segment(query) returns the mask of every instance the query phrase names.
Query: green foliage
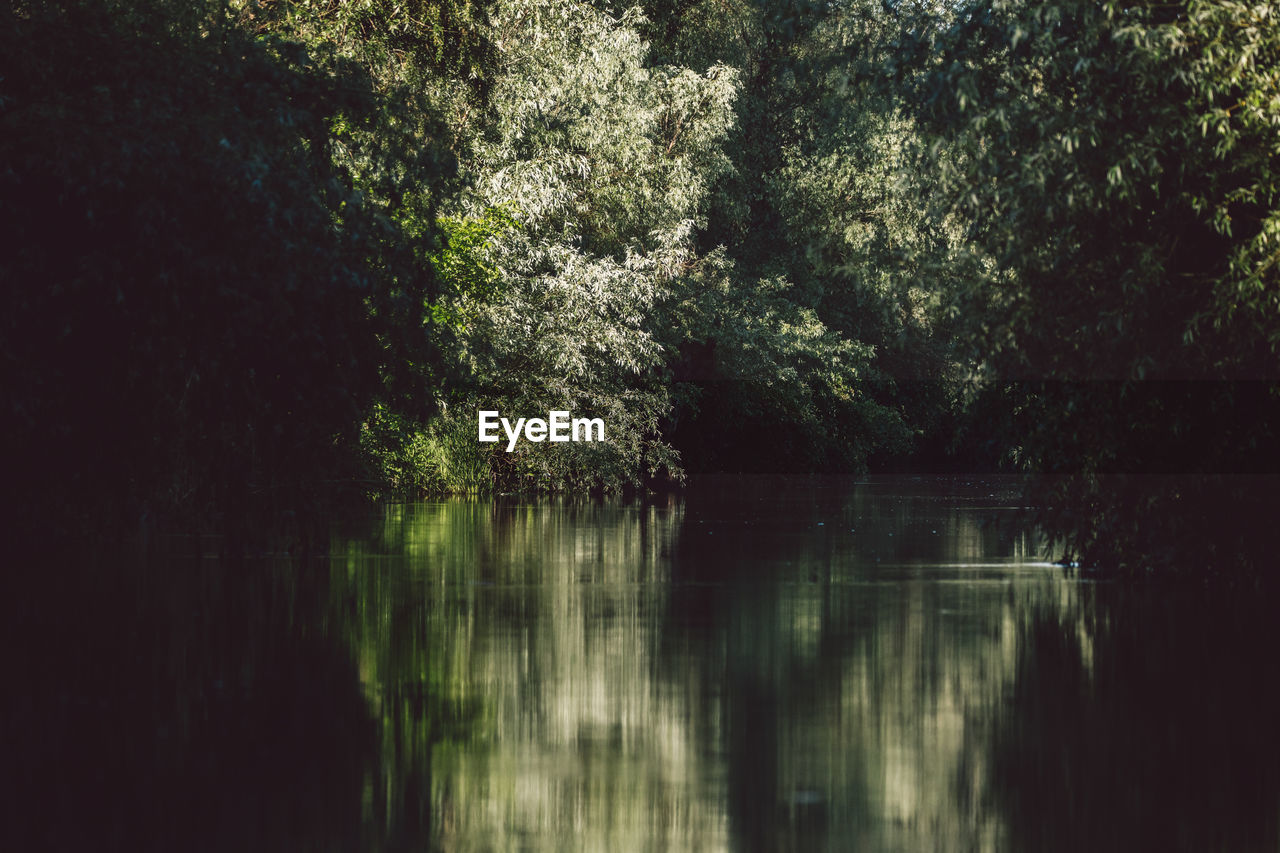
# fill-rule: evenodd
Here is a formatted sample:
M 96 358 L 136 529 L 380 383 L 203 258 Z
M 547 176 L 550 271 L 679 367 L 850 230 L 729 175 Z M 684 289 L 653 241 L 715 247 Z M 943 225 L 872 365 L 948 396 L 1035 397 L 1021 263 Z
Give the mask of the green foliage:
M 352 452 L 364 408 L 387 388 L 413 388 L 419 400 L 430 402 L 432 353 L 421 309 L 433 287 L 431 274 L 388 213 L 397 187 L 434 187 L 447 175 L 448 158 L 424 131 L 430 123 L 380 95 L 362 70 L 339 57 L 270 35 L 252 37 L 221 4 L 152 3 L 47 3 L 6 7 L 0 33 L 0 184 L 3 380 L 8 391 L 2 438 L 22 455 L 10 476 L 35 513 L 74 517 L 81 505 L 109 493 L 120 512 L 142 503 L 249 514 L 252 506 L 289 506 L 327 480 L 359 476 Z M 348 145 L 343 123 L 368 129 L 358 144 Z M 382 196 L 359 189 L 372 180 Z
M 1275 272 L 1266 260 L 1276 226 L 1273 210 L 1279 161 L 1274 132 L 1280 109 L 1274 98 L 1274 28 L 1258 26 L 1274 12 L 1214 2 L 1148 9 L 1081 3 L 1054 4 L 984 3 L 962 7 L 957 24 L 940 32 L 916 92 L 920 111 L 932 130 L 925 192 L 936 216 L 966 223 L 967 250 L 958 302 L 976 352 L 1006 377 L 1111 378 L 1271 377 L 1278 352 L 1261 328 L 1274 328 L 1274 301 L 1259 295 L 1273 289 Z
M 529 417 L 556 409 L 604 419 L 609 426 L 607 443 L 528 446 L 495 463 L 494 477 L 503 486 L 546 488 L 592 485 L 617 488 L 663 472 L 678 476 L 676 457 L 660 438 L 659 425 L 670 404 L 661 379 L 662 350 L 654 336 L 655 303 L 692 258 L 694 232 L 713 179 L 726 166 L 717 145 L 732 120 L 735 74 L 721 67 L 700 75 L 683 68 L 647 68 L 634 12 L 616 19 L 580 4 L 553 0 L 497 7 L 494 40 L 505 56 L 504 74 L 493 81 L 486 127 L 472 138 L 462 162 L 474 185 L 460 203 L 459 221 L 477 220 L 496 206 L 518 211 L 519 227 L 490 235 L 487 262 L 502 275 L 500 286 L 475 288 L 460 298 L 455 310 L 469 319 L 461 333 L 462 355 L 473 371 L 474 386 L 456 408 L 473 411 L 481 407 Z
M 281 507 L 333 479 L 402 494 L 518 488 L 618 489 L 711 467 L 858 470 L 916 453 L 916 462 L 1005 458 L 1030 471 L 1083 472 L 1083 479 L 1042 491 L 1046 524 L 1070 552 L 1128 568 L 1195 552 L 1196 528 L 1161 520 L 1246 499 L 1234 484 L 1133 493 L 1104 485 L 1103 474 L 1257 471 L 1280 423 L 1280 77 L 1280 6 L 1219 0 L 1131 6 L 1075 0 L 967 0 L 961 4 L 719 0 L 653 0 L 635 8 L 570 0 L 87 2 L 8 3 L 0 11 L 0 270 L 5 301 L 0 377 L 11 391 L 0 438 L 19 451 L 14 488 L 38 495 L 33 512 L 125 483 L 122 506 Z M 473 413 L 481 408 L 529 418 L 557 409 L 606 420 L 607 442 L 522 445 L 512 455 L 475 442 Z M 1230 553 L 1253 548 L 1239 530 Z
M 866 84 L 867 68 L 885 60 L 883 32 L 893 23 L 882 10 L 859 5 L 824 6 L 802 2 L 734 3 L 717 22 L 723 4 L 652 4 L 679 23 L 653 27 L 661 49 L 702 63 L 720 57 L 741 64 L 745 83 L 737 103 L 738 123 L 724 146 L 733 166 L 713 194 L 704 245 L 724 244 L 736 314 L 756 312 L 754 292 L 769 292 L 782 313 L 765 310 L 763 317 L 803 314 L 815 335 L 787 337 L 786 327 L 752 323 L 752 330 L 694 330 L 684 346 L 715 347 L 718 356 L 699 368 L 686 361 L 676 363 L 677 379 L 692 369 L 701 376 L 685 399 L 702 402 L 676 414 L 683 442 L 694 442 L 693 464 L 703 467 L 834 466 L 841 470 L 863 470 L 871 457 L 901 454 L 951 405 L 946 385 L 957 373 L 935 283 L 923 280 L 915 258 L 946 243 L 901 185 L 897 173 L 914 129 L 887 97 Z M 727 356 L 742 351 L 738 339 L 759 334 L 789 343 L 774 347 L 770 368 L 787 369 L 797 397 L 783 402 L 741 376 L 769 375 L 754 367 L 744 374 Z M 827 355 L 818 341 L 838 340 L 858 357 Z M 759 453 L 761 443 L 771 448 L 766 458 Z M 712 300 L 701 311 L 719 311 Z M 770 283 L 788 282 L 783 292 Z M 729 446 L 715 447 L 736 433 Z
M 934 275 L 952 282 L 946 297 L 979 374 L 1008 384 L 1016 429 L 1000 438 L 1028 470 L 1084 472 L 1070 487 L 1051 486 L 1041 494 L 1048 526 L 1070 552 L 1111 567 L 1189 566 L 1200 572 L 1206 527 L 1178 523 L 1218 498 L 1247 516 L 1240 494 L 1206 479 L 1190 499 L 1186 487 L 1111 491 L 1095 475 L 1108 472 L 1223 472 L 1268 470 L 1266 447 L 1273 443 L 1277 355 L 1276 182 L 1280 177 L 1280 101 L 1275 94 L 1278 44 L 1274 5 L 1197 2 L 1130 7 L 1117 4 L 981 2 L 962 5 L 938 27 L 919 21 L 898 43 L 902 54 L 920 59 L 908 102 L 927 130 L 919 149 L 916 198 L 939 225 L 960 224 L 964 238 L 952 255 L 933 259 Z M 1260 545 L 1256 531 L 1216 556 L 1257 564 Z M 1155 382 L 1151 380 L 1214 380 L 1213 384 Z
M 522 477 L 583 479 L 563 471 L 595 471 L 606 486 L 678 469 L 663 437 L 688 450 L 686 461 L 699 468 L 750 465 L 762 444 L 771 447 L 772 465 L 831 464 L 859 470 L 872 450 L 902 445 L 907 432 L 895 412 L 871 399 L 865 385 L 875 351 L 827 324 L 813 298 L 815 274 L 803 269 L 803 287 L 788 285 L 787 266 L 759 264 L 744 256 L 750 243 L 793 256 L 795 249 L 779 247 L 795 234 L 770 235 L 763 225 L 745 233 L 725 252 L 708 245 L 707 235 L 723 234 L 723 182 L 759 173 L 760 163 L 746 161 L 764 145 L 746 142 L 740 96 L 761 97 L 743 88 L 741 75 L 703 49 L 694 60 L 703 71 L 651 62 L 639 33 L 660 31 L 669 21 L 650 22 L 633 9 L 615 18 L 576 3 L 548 2 L 496 8 L 494 36 L 509 69 L 492 87 L 490 126 L 462 160 L 476 178 L 468 209 L 509 202 L 521 211 L 521 233 L 494 245 L 511 283 L 465 338 L 477 377 L 477 398 L 501 410 L 538 412 L 559 409 L 606 416 L 612 434 L 629 440 L 629 448 L 539 447 L 510 468 Z M 697 349 L 716 352 L 704 374 L 690 378 L 686 355 Z M 759 38 L 779 38 L 784 19 L 765 15 Z M 703 19 L 710 41 L 724 35 L 726 26 Z M 548 461 L 596 453 L 590 463 Z M 728 153 L 736 144 L 741 160 L 735 164 Z M 808 10 L 805 28 L 812 28 L 816 12 Z
M 339 0 L 272 0 L 241 4 L 240 15 L 249 26 L 260 31 L 289 32 L 310 43 L 332 44 L 339 52 L 381 72 L 378 77 L 392 87 L 407 78 L 413 79 L 431 75 L 466 82 L 477 94 L 481 94 L 495 60 L 493 46 L 488 37 L 486 0 L 428 0 L 343 2 Z
M 519 225 L 517 219 L 504 207 L 488 208 L 478 217 L 442 217 L 438 223 L 444 235 L 444 246 L 430 257 L 430 262 L 437 275 L 449 283 L 451 293 L 457 298 L 443 300 L 431 306 L 433 320 L 463 329 L 468 319 L 459 312 L 461 305 L 475 306 L 487 304 L 500 296 L 503 283 L 501 271 L 491 258 L 494 242 Z
M 1273 378 L 1280 349 L 1280 325 L 1276 321 L 1280 300 L 1280 71 L 1280 5 L 1274 3 L 1194 2 L 1187 5 L 1185 19 L 1174 20 L 1161 32 L 1181 66 L 1178 71 L 1192 92 L 1192 125 L 1198 124 L 1202 146 L 1212 140 L 1211 157 L 1197 146 L 1200 156 L 1211 168 L 1200 185 L 1189 186 L 1189 204 L 1232 243 L 1227 252 L 1227 272 L 1215 282 L 1212 305 L 1193 316 L 1189 343 L 1202 335 L 1231 334 L 1231 346 L 1214 367 Z
M 824 325 L 812 309 L 801 307 L 793 299 L 793 286 L 783 278 L 762 279 L 752 287 L 734 279 L 734 268 L 720 250 L 705 258 L 682 282 L 662 312 L 672 320 L 668 336 L 680 358 L 673 369 L 678 406 L 672 419 L 674 439 L 704 468 L 735 467 L 759 470 L 858 470 L 873 449 L 905 444 L 909 435 L 898 416 L 869 398 L 863 377 L 872 370 L 872 347 L 849 340 Z M 761 457 L 761 447 L 768 447 L 768 457 Z
M 486 493 L 492 490 L 489 447 L 476 442 L 476 423 L 468 411 L 459 415 L 449 410 L 425 425 L 380 403 L 374 407 L 362 429 L 361 448 L 375 462 L 382 494 L 395 498 L 415 498 L 433 495 Z

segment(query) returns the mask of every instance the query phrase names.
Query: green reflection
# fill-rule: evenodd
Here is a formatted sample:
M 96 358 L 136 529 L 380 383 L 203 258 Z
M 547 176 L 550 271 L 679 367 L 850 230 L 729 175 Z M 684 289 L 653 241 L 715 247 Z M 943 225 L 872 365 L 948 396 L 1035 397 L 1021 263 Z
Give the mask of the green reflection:
M 413 600 L 440 640 L 445 682 L 481 699 L 486 715 L 481 737 L 436 755 L 434 804 L 451 828 L 438 839 L 445 847 L 563 849 L 568 837 L 574 849 L 845 849 L 851 841 L 907 850 L 958 834 L 968 846 L 991 846 L 1002 834 L 1001 818 L 959 810 L 983 781 L 979 767 L 966 775 L 966 708 L 993 708 L 1016 670 L 1018 603 L 1063 595 L 1065 582 L 1047 567 L 1021 562 L 1034 548 L 1017 525 L 989 525 L 995 517 L 1015 517 L 1002 484 L 842 484 L 719 482 L 662 506 L 541 502 L 492 505 L 462 502 L 392 508 L 366 553 L 387 555 L 358 565 L 357 576 L 376 577 L 379 558 L 401 587 L 386 594 L 394 601 Z
M 480 697 L 484 720 L 471 742 L 435 752 L 435 812 L 441 816 L 438 843 L 447 849 L 564 849 L 568 837 L 578 849 L 634 849 L 660 843 L 692 849 L 725 836 L 724 816 L 704 778 L 710 770 L 686 717 L 686 688 L 659 678 L 657 653 L 669 584 L 670 554 L 682 515 L 679 503 L 628 505 L 552 502 L 498 504 L 457 502 L 391 508 L 377 537 L 369 543 L 344 543 L 353 577 L 382 577 L 381 612 L 409 605 L 419 621 L 416 635 L 439 643 L 433 653 L 443 664 L 441 683 L 459 695 Z
M 4 800 L 3 849 L 326 850 L 873 850 L 1276 849 L 1280 705 L 1265 656 L 1276 644 L 1269 598 L 1238 600 L 1158 587 L 1121 589 L 1082 582 L 1033 559 L 1038 543 L 1020 526 L 1017 496 L 998 481 L 896 479 L 861 482 L 808 479 L 702 480 L 681 497 L 655 502 L 453 502 L 395 506 L 335 528 L 327 559 L 225 562 L 180 554 L 218 551 L 207 543 L 166 539 L 169 556 L 150 561 L 51 558 L 14 575 L 4 619 L 12 700 L 6 703 L 3 750 L 21 794 Z

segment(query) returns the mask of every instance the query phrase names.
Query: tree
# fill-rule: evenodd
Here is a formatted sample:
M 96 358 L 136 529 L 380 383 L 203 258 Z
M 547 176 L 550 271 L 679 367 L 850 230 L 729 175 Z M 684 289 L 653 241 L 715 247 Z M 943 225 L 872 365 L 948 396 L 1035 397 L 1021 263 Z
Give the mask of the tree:
M 434 284 L 424 247 L 407 241 L 399 200 L 410 198 L 426 212 L 452 161 L 433 136 L 430 117 L 374 83 L 367 71 L 335 54 L 269 33 L 248 33 L 237 11 L 219 2 L 189 4 L 152 0 L 144 4 L 72 2 L 5 5 L 0 40 L 2 258 L 5 409 L 3 441 L 17 457 L 10 477 L 33 520 L 53 514 L 73 525 L 109 504 L 123 516 L 164 509 L 247 519 L 258 508 L 297 506 L 324 491 L 320 482 L 359 476 L 352 453 L 364 410 L 387 389 L 411 386 L 429 401 L 437 358 L 423 313 Z
M 929 135 L 922 146 L 917 197 L 937 221 L 963 224 L 963 251 L 934 265 L 936 277 L 950 282 L 952 307 L 980 374 L 1011 386 L 1019 424 L 1007 440 L 1030 470 L 1083 472 L 1085 479 L 1042 494 L 1051 531 L 1092 562 L 1134 569 L 1159 564 L 1221 562 L 1225 551 L 1253 561 L 1262 555 L 1247 528 L 1246 494 L 1236 482 L 1202 478 L 1193 484 L 1147 481 L 1142 489 L 1112 488 L 1097 478 L 1101 473 L 1190 471 L 1205 474 L 1275 469 L 1264 449 L 1273 442 L 1277 354 L 1275 242 L 1280 104 L 1274 97 L 1277 40 L 1273 9 L 1213 1 L 1147 7 L 1115 4 L 984 2 L 962 5 L 951 23 L 922 19 L 904 31 L 898 50 L 914 73 L 910 103 Z M 1212 505 L 1242 510 L 1210 541 L 1195 524 L 1172 530 L 1161 519 L 1189 517 Z M 1233 543 L 1217 553 L 1211 541 Z
M 909 277 L 874 267 L 869 244 L 904 226 L 877 200 L 877 175 L 893 173 L 872 152 L 890 150 L 896 127 L 892 103 L 851 82 L 859 65 L 873 61 L 874 46 L 861 43 L 883 23 L 876 7 L 788 0 L 720 2 L 652 0 L 637 27 L 652 43 L 652 60 L 705 70 L 724 64 L 739 69 L 741 82 L 733 122 L 722 147 L 730 167 L 721 170 L 707 203 L 706 224 L 698 234 L 699 256 L 709 261 L 665 302 L 661 322 L 676 396 L 667 431 L 693 469 L 864 469 L 872 453 L 903 449 L 940 400 L 919 407 L 908 400 L 920 384 L 910 370 L 936 378 L 935 346 L 915 346 L 936 337 L 927 294 L 906 284 Z M 860 191 L 827 199 L 822 193 L 848 190 L 856 179 Z M 916 364 L 899 357 L 929 353 Z
M 494 79 L 484 125 L 467 135 L 461 149 L 464 173 L 472 184 L 450 215 L 464 222 L 478 222 L 498 208 L 517 224 L 493 234 L 482 250 L 502 280 L 495 290 L 460 292 L 449 310 L 466 319 L 460 331 L 465 359 L 474 372 L 475 386 L 456 406 L 474 435 L 474 412 L 480 407 L 529 416 L 557 409 L 606 419 L 609 439 L 604 445 L 570 444 L 523 448 L 510 458 L 501 448 L 487 461 L 505 483 L 619 486 L 662 471 L 678 476 L 679 466 L 658 432 L 669 402 L 660 369 L 662 350 L 655 334 L 655 304 L 694 260 L 694 237 L 713 178 L 725 165 L 717 145 L 731 122 L 737 75 L 721 66 L 702 75 L 677 67 L 647 68 L 635 12 L 615 18 L 574 2 L 551 1 L 496 6 L 493 39 L 504 57 L 502 74 Z

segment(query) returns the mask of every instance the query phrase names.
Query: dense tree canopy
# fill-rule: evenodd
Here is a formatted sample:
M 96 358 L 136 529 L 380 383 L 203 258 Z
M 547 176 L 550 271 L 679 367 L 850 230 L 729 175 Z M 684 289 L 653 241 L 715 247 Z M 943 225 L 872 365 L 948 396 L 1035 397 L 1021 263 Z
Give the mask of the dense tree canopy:
M 225 508 L 329 478 L 351 469 L 342 448 L 352 446 L 362 410 L 384 390 L 432 392 L 436 360 L 421 319 L 424 301 L 436 288 L 432 269 L 397 219 L 407 204 L 426 216 L 451 166 L 414 98 L 378 90 L 364 67 L 272 34 L 253 36 L 223 5 L 155 2 L 139 4 L 77 3 L 6 4 L 0 29 L 0 206 L 3 235 L 5 443 L 18 457 L 11 483 L 38 515 L 61 503 L 76 508 L 87 493 L 124 492 L 130 501 Z
M 336 486 L 386 494 L 457 490 L 630 488 L 704 470 L 984 469 L 997 464 L 1078 476 L 1041 488 L 1046 523 L 1070 555 L 1121 568 L 1263 560 L 1254 497 L 1236 474 L 1274 472 L 1280 349 L 1280 6 L 1219 0 L 1130 5 L 1069 0 L 970 0 L 952 4 L 790 0 L 456 0 L 408 3 L 277 0 L 10 3 L 0 9 L 0 196 L 6 444 L 16 452 L 13 481 L 38 513 L 110 502 L 128 516 L 163 510 L 204 516 L 315 505 Z M 603 444 L 522 444 L 513 452 L 474 440 L 480 408 L 531 417 L 558 408 L 607 421 Z M 1210 543 L 1187 518 L 1213 516 L 1222 534 Z M 1150 475 L 1201 474 L 1193 484 Z
M 1204 475 L 1275 473 L 1277 346 L 1277 180 L 1280 176 L 1280 99 L 1276 91 L 1278 48 L 1275 6 L 1209 2 L 1130 7 L 1118 4 L 985 2 L 961 6 L 944 26 L 919 23 L 901 38 L 905 103 L 920 119 L 917 196 L 936 222 L 960 222 L 964 235 L 951 257 L 934 259 L 934 276 L 950 278 L 944 294 L 960 324 L 959 342 L 977 373 L 992 382 L 1009 418 L 1003 443 L 1026 469 L 1086 475 L 1052 485 L 1041 499 L 1054 507 L 1050 527 L 1088 561 L 1131 565 L 1219 562 L 1258 532 L 1259 495 L 1232 479 L 1205 477 L 1192 483 L 1143 478 L 1120 486 L 1100 482 L 1095 475 L 1193 472 Z M 1215 519 L 1216 535 L 1180 522 L 1188 516 Z

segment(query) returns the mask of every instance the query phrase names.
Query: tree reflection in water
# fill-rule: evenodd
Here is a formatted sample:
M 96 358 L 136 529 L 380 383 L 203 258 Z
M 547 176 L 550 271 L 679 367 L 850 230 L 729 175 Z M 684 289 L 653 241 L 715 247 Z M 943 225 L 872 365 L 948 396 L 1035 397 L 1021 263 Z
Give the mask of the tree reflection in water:
M 15 575 L 4 608 L 10 694 L 4 716 L 4 756 L 16 795 L 2 798 L 2 849 L 275 850 L 881 850 L 1276 849 L 1280 762 L 1270 653 L 1277 645 L 1268 597 L 1084 583 L 1036 560 L 1035 543 L 1017 521 L 1016 496 L 997 481 L 890 479 L 865 482 L 810 479 L 701 481 L 685 495 L 652 502 L 463 501 L 401 506 L 336 527 L 326 559 L 259 558 L 234 565 L 194 556 L 138 562 L 44 560 Z
M 7 681 L 2 730 L 7 795 L 0 799 L 0 849 L 243 851 L 416 849 L 436 833 L 431 814 L 431 749 L 467 735 L 476 707 L 443 694 L 430 680 L 431 657 L 396 657 L 397 619 L 380 629 L 368 586 L 332 569 L 331 561 L 264 558 L 234 562 L 170 555 L 151 561 L 100 555 L 48 556 L 12 578 L 4 612 Z M 361 671 L 367 661 L 388 661 L 398 674 L 371 685 Z

